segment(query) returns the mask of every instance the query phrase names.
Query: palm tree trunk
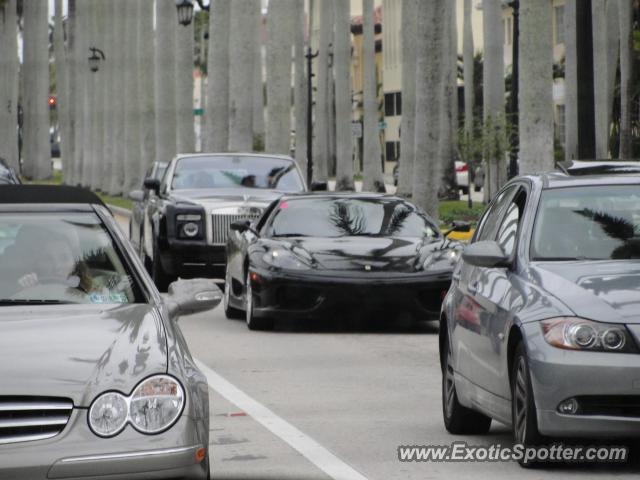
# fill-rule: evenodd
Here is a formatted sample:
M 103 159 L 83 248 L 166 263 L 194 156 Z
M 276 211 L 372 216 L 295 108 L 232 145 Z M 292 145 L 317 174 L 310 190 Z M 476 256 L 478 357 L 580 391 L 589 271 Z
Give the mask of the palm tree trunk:
M 177 152 L 182 153 L 191 153 L 195 151 L 195 139 L 194 116 L 193 112 L 194 106 L 193 98 L 194 94 L 194 65 L 195 41 L 194 22 L 187 26 L 180 25 L 174 20 L 174 27 L 176 46 L 176 102 L 178 127 L 177 132 Z
M 564 19 L 565 23 L 565 156 L 566 160 L 570 160 L 578 158 L 578 85 L 577 62 L 577 53 L 576 4 L 577 0 L 567 0 Z
M 126 168 L 125 159 L 126 151 L 124 139 L 126 134 L 124 126 L 126 119 L 125 106 L 126 102 L 125 91 L 125 83 L 126 67 L 125 60 L 126 42 L 125 38 L 126 30 L 126 6 L 129 0 L 114 0 L 115 14 L 113 36 L 113 52 L 111 56 L 113 63 L 113 77 L 111 83 L 111 98 L 114 106 L 113 119 L 113 162 L 109 194 L 114 195 L 122 194 Z M 160 10 L 160 4 L 157 9 Z
M 103 181 L 104 165 L 107 160 L 105 153 L 105 143 L 106 139 L 105 130 L 105 120 L 106 116 L 105 111 L 107 81 L 106 60 L 101 63 L 99 72 L 94 75 L 95 81 L 95 90 L 94 97 L 92 101 L 92 108 L 94 112 L 94 120 L 95 124 L 94 131 L 94 163 L 92 171 L 91 188 L 95 190 L 101 189 L 103 185 Z M 94 1 L 94 41 L 95 45 L 102 49 L 104 47 L 106 39 L 106 30 L 107 26 L 105 20 L 107 6 L 104 2 L 98 1 Z
M 438 159 L 440 128 L 434 128 L 441 120 L 440 114 L 442 85 L 446 63 L 450 62 L 449 57 L 445 55 L 444 42 L 445 28 L 442 20 L 446 15 L 446 3 L 450 0 L 432 0 L 428 2 L 421 2 L 418 10 L 417 19 L 416 101 L 415 138 L 415 153 L 413 193 L 412 200 L 436 221 L 439 217 L 438 198 L 438 189 L 441 177 L 441 163 Z
M 266 151 L 270 153 L 288 154 L 290 145 L 291 115 L 291 49 L 293 41 L 293 21 L 295 17 L 290 14 L 294 11 L 295 5 L 291 0 L 279 0 L 270 3 L 267 18 L 268 37 L 267 54 L 267 113 L 266 136 Z
M 484 116 L 484 126 L 483 130 L 485 141 L 484 157 L 485 167 L 485 200 L 491 199 L 502 185 L 500 179 L 506 178 L 506 164 L 505 159 L 501 158 L 500 139 L 504 133 L 505 114 L 504 53 L 504 31 L 502 21 L 502 9 L 501 0 L 484 0 L 483 5 L 484 48 L 485 52 L 483 75 Z M 541 4 L 548 1 L 543 0 Z
M 212 0 L 210 9 L 209 24 L 208 76 L 204 141 L 205 149 L 214 152 L 222 152 L 227 151 L 229 142 L 229 62 L 230 48 L 229 44 L 230 0 Z
M 445 16 L 445 37 L 444 41 L 445 57 L 449 61 L 445 63 L 441 112 L 442 116 L 440 126 L 441 130 L 440 149 L 439 157 L 442 161 L 443 172 L 441 192 L 447 200 L 459 200 L 455 166 L 455 149 L 458 117 L 457 112 L 458 107 L 457 94 L 457 71 L 458 65 L 457 58 L 457 30 L 455 2 L 447 2 Z
M 550 1 L 530 0 L 521 0 L 520 21 L 520 75 L 519 88 L 520 92 L 519 119 L 520 145 L 520 173 L 524 175 L 553 169 L 554 163 L 553 141 L 554 137 L 552 86 L 552 75 L 553 63 L 552 58 L 552 7 Z
M 474 110 L 475 102 L 474 77 L 474 45 L 472 19 L 472 0 L 464 0 L 463 47 L 463 65 L 464 87 L 464 104 L 465 117 L 464 130 L 468 141 L 472 141 L 474 137 Z
M 354 191 L 353 173 L 351 118 L 351 80 L 350 69 L 351 47 L 350 18 L 350 0 L 336 0 L 335 5 L 334 65 L 335 75 L 335 95 L 336 121 L 335 127 L 336 135 L 336 191 Z
M 306 30 L 305 5 L 305 0 L 296 0 L 296 21 L 294 34 L 295 58 L 295 89 L 294 94 L 295 126 L 295 158 L 298 165 L 306 179 L 307 165 L 307 82 L 305 64 L 305 34 Z
M 263 27 L 263 17 L 262 12 L 259 13 L 257 27 L 254 34 L 254 60 L 255 64 L 254 66 L 253 117 L 253 129 L 254 141 L 264 144 L 266 131 L 265 128 L 265 94 L 264 89 L 265 85 L 263 75 L 263 70 L 264 66 L 262 37 Z
M 83 148 L 81 185 L 86 188 L 90 188 L 97 155 L 96 144 L 96 119 L 95 114 L 97 109 L 95 104 L 96 78 L 99 74 L 88 71 L 85 80 L 83 118 L 86 128 L 86 132 L 83 139 L 84 144 Z M 87 4 L 83 7 L 86 9 L 85 20 L 85 41 L 86 47 L 85 51 L 88 52 L 90 47 L 97 46 L 95 35 L 95 16 L 96 0 L 84 0 Z
M 138 31 L 140 27 L 137 2 L 127 1 L 126 12 L 126 31 L 125 36 L 127 43 L 125 58 L 125 65 L 126 69 L 125 80 L 126 103 L 125 108 L 125 157 L 123 194 L 132 190 L 141 186 L 140 172 L 140 163 L 141 123 L 139 103 L 139 94 L 140 90 L 138 70 L 137 66 L 139 62 Z
M 374 9 L 373 0 L 363 0 L 363 51 L 364 77 L 363 94 L 364 117 L 363 126 L 364 146 L 363 191 L 385 192 L 386 188 L 383 175 L 379 129 L 378 79 L 376 73 L 374 19 Z
M 255 58 L 253 33 L 260 10 L 260 3 L 255 0 L 233 0 L 230 9 L 230 30 L 229 41 L 230 53 L 229 76 L 230 103 L 229 108 L 229 151 L 253 151 L 253 124 L 252 120 Z
M 402 0 L 402 47 L 401 51 L 402 59 L 402 109 L 403 113 L 401 122 L 400 143 L 401 141 L 398 186 L 397 193 L 402 196 L 411 197 L 413 186 L 413 176 L 415 153 L 415 123 L 416 101 L 416 69 L 417 15 L 420 1 L 416 0 Z
M 7 0 L 4 5 L 4 22 L 0 29 L 0 100 L 2 107 L 0 111 L 0 157 L 4 158 L 10 166 L 19 171 L 19 160 L 17 127 L 17 117 L 19 74 L 19 62 L 17 52 L 17 11 L 16 0 Z
M 139 58 L 138 65 L 138 81 L 140 82 L 139 101 L 141 132 L 140 131 L 141 141 L 141 158 L 139 175 L 142 179 L 151 163 L 156 160 L 155 113 L 154 95 L 155 91 L 154 64 L 154 38 L 153 25 L 154 19 L 152 15 L 154 0 L 139 0 L 137 4 L 139 21 L 138 38 Z
M 608 106 L 608 80 L 609 80 L 607 55 L 608 53 L 608 39 L 607 32 L 608 28 L 607 11 L 607 0 L 592 0 L 593 36 L 594 64 L 594 86 L 596 129 L 596 157 L 600 159 L 608 158 L 609 123 Z
M 633 69 L 634 64 L 633 53 L 633 30 L 632 26 L 633 10 L 633 0 L 619 0 L 620 48 L 620 61 L 621 83 L 620 87 L 621 105 L 620 138 L 620 159 L 627 159 L 632 158 L 632 137 L 631 126 L 632 98 L 631 86 L 633 85 L 634 72 Z
M 329 176 L 335 176 L 336 172 L 337 155 L 336 134 L 336 108 L 335 85 L 335 72 L 334 68 L 335 58 L 335 34 L 334 36 L 336 13 L 336 0 L 333 0 L 324 4 L 329 11 L 329 24 L 333 26 L 329 31 L 329 53 L 330 57 L 327 72 L 327 116 L 328 120 L 327 137 L 328 152 L 327 159 L 327 171 Z
M 155 101 L 156 109 L 156 150 L 158 159 L 166 162 L 170 161 L 177 151 L 177 132 L 176 89 L 176 50 L 175 32 L 177 25 L 176 9 L 174 1 L 169 0 L 156 0 L 156 23 L 155 44 L 156 54 L 155 71 L 156 97 Z
M 328 82 L 330 39 L 330 33 L 333 26 L 331 22 L 331 10 L 325 5 L 329 2 L 333 2 L 335 0 L 324 0 L 319 8 L 320 26 L 316 76 L 317 80 L 316 85 L 317 89 L 315 115 L 314 136 L 313 181 L 326 182 L 328 178 L 329 151 L 328 138 L 329 121 L 328 96 Z
M 114 49 L 115 43 L 113 26 L 116 20 L 116 4 L 113 2 L 108 2 L 102 5 L 102 16 L 99 20 L 101 31 L 101 48 L 104 47 L 107 58 L 100 67 L 101 87 L 103 98 L 101 102 L 103 111 L 103 140 L 101 165 L 98 170 L 99 175 L 97 188 L 104 192 L 109 192 L 111 184 L 111 176 L 113 171 L 114 161 L 114 147 L 115 113 L 112 95 L 113 88 L 112 83 L 115 74 L 116 76 L 114 61 Z
M 90 72 L 87 63 L 86 16 L 86 0 L 75 0 L 75 17 L 73 24 L 74 38 L 72 52 L 72 67 L 71 71 L 70 92 L 74 98 L 72 103 L 73 107 L 72 123 L 75 122 L 74 131 L 74 156 L 69 184 L 76 186 L 81 183 L 82 177 L 84 146 L 84 137 L 87 133 L 87 126 L 84 120 L 86 77 Z
M 36 1 L 25 1 L 23 5 L 24 31 L 23 38 L 23 77 L 24 144 L 24 173 L 27 178 L 37 180 L 49 178 L 52 173 L 52 167 L 50 154 L 48 97 L 49 91 L 48 22 L 48 2 Z

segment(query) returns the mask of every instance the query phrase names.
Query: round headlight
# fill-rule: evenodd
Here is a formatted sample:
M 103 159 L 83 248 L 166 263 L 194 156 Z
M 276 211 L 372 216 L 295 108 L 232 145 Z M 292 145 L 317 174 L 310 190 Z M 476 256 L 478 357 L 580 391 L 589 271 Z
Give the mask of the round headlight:
M 149 434 L 158 433 L 172 426 L 178 418 L 183 408 L 185 398 L 183 388 L 174 378 L 164 375 L 158 375 L 150 378 L 142 382 L 134 391 L 130 399 L 130 423 L 141 433 Z
M 198 224 L 191 222 L 190 222 L 183 225 L 182 228 L 184 235 L 191 238 L 197 236 L 199 232 L 199 228 Z
M 107 392 L 96 399 L 91 406 L 89 413 L 89 423 L 92 430 L 98 435 L 104 437 L 108 437 L 116 435 L 123 429 L 126 424 L 128 416 L 128 407 L 126 398 L 122 395 L 116 392 Z
M 569 335 L 569 339 L 573 341 L 576 345 L 582 348 L 587 348 L 591 346 L 596 342 L 597 338 L 597 333 L 593 327 L 585 323 L 571 326 L 568 333 Z
M 619 350 L 623 348 L 625 343 L 625 337 L 624 332 L 616 328 L 612 328 L 605 331 L 602 335 L 601 339 L 603 347 L 608 350 Z

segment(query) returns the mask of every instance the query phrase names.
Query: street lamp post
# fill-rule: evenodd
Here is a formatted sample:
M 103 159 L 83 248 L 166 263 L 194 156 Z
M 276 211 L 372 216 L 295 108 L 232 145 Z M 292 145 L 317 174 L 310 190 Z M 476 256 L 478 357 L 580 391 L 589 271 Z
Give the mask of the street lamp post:
M 103 51 L 98 48 L 94 47 L 89 48 L 91 55 L 88 59 L 90 70 L 94 73 L 98 72 L 99 68 L 100 60 L 106 60 L 106 57 Z
M 312 144 L 313 138 L 313 94 L 312 79 L 314 75 L 313 72 L 313 59 L 319 55 L 319 52 L 313 53 L 311 47 L 309 47 L 305 57 L 307 60 L 307 183 L 310 189 L 313 175 L 313 148 Z
M 192 0 L 176 0 L 176 5 L 178 16 L 178 20 L 181 25 L 186 26 L 190 25 L 193 19 L 194 11 L 194 6 Z M 210 7 L 210 4 L 205 5 L 203 0 L 196 0 L 200 8 L 204 11 L 209 11 Z

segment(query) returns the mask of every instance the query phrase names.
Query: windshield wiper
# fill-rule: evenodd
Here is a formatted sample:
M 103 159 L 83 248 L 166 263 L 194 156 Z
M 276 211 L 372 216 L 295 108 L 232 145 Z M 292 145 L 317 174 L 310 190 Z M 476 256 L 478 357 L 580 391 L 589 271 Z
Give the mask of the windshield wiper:
M 21 305 L 52 305 L 71 304 L 74 302 L 63 301 L 51 299 L 38 300 L 32 299 L 0 299 L 0 306 Z

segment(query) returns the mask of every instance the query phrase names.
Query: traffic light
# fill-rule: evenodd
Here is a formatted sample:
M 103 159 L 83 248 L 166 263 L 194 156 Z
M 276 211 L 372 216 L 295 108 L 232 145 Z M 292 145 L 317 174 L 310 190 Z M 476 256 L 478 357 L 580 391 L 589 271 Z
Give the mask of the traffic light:
M 48 99 L 48 104 L 50 109 L 52 110 L 56 109 L 57 103 L 57 99 L 55 95 L 50 95 Z

